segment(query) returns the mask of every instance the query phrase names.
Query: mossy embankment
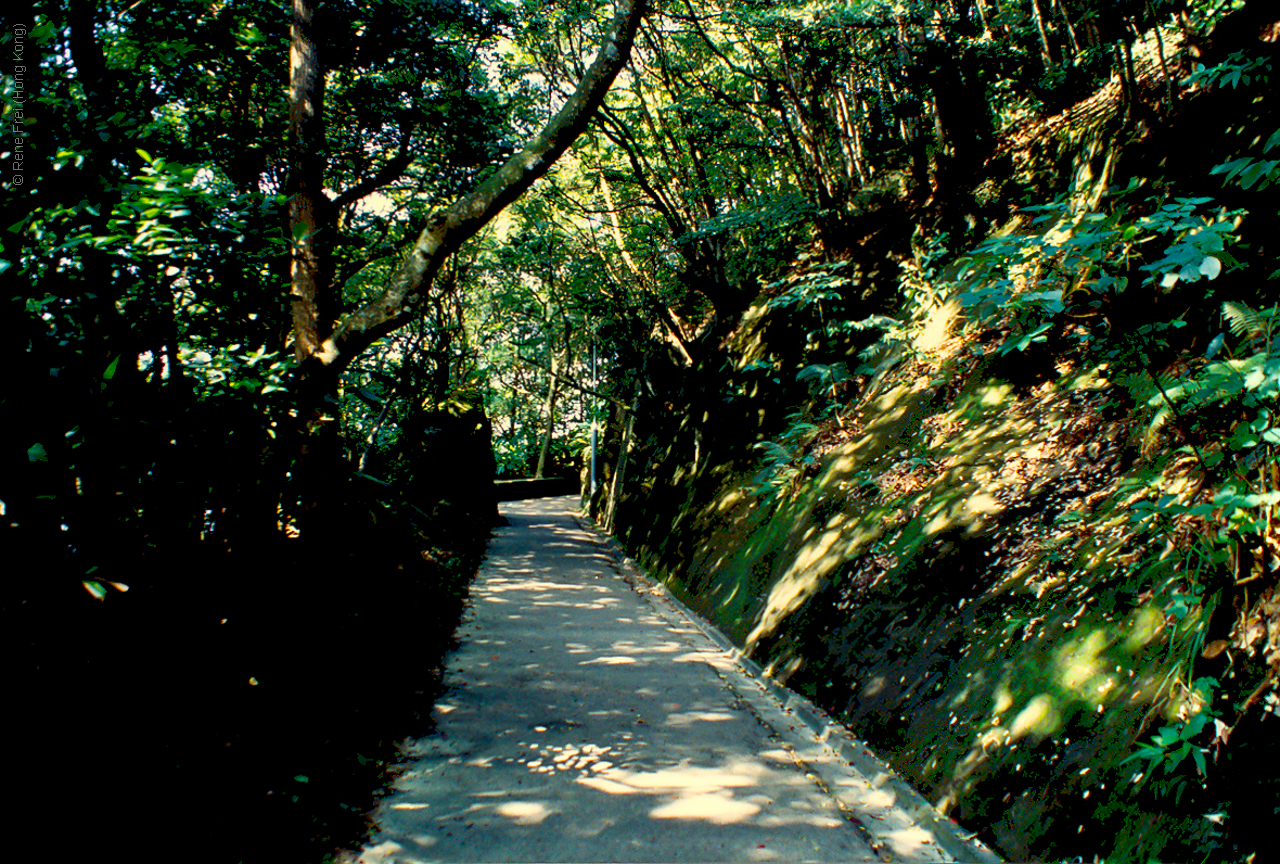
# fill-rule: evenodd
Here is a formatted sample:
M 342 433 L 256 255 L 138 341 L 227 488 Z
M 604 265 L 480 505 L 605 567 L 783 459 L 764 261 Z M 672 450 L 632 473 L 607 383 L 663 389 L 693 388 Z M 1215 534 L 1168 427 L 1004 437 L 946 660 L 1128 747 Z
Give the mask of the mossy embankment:
M 1109 405 L 1107 381 L 1095 370 L 1071 374 L 1024 395 L 979 373 L 959 381 L 968 346 L 954 338 L 947 349 L 900 366 L 849 421 L 849 435 L 820 458 L 816 473 L 787 494 L 769 500 L 753 493 L 750 470 L 699 484 L 677 519 L 696 538 L 687 561 L 650 539 L 636 544 L 635 553 L 689 603 L 728 633 L 772 674 L 842 718 L 942 809 L 1015 858 L 1096 850 L 1096 832 L 1119 833 L 1131 824 L 1133 766 L 1121 765 L 1146 722 L 1178 713 L 1178 702 L 1162 699 L 1166 676 L 1183 661 L 1159 599 L 1140 596 L 1160 581 L 1160 567 L 1142 569 L 1150 541 L 1131 531 L 1124 501 L 1147 467 L 1131 463 L 1129 418 Z M 1105 828 L 1109 808 L 1117 821 Z
M 754 470 L 704 468 L 673 511 L 644 511 L 644 501 L 634 500 L 626 536 L 634 553 L 690 605 L 714 622 L 775 676 L 842 719 L 939 807 L 1013 859 L 1104 855 L 1114 861 L 1213 849 L 1220 824 L 1201 817 L 1221 811 L 1227 777 L 1248 786 L 1258 781 L 1244 756 L 1221 749 L 1207 784 L 1193 771 L 1185 798 L 1142 783 L 1144 762 L 1128 761 L 1140 739 L 1200 708 L 1193 675 L 1226 673 L 1227 658 L 1199 659 L 1206 635 L 1202 609 L 1178 619 L 1169 609 L 1182 584 L 1175 540 L 1132 518 L 1158 481 L 1167 489 L 1193 479 L 1186 461 L 1142 458 L 1140 425 L 1104 369 L 1074 369 L 1025 393 L 989 374 L 964 340 L 953 336 L 941 351 L 923 352 L 897 368 L 848 420 L 844 438 L 819 458 L 815 473 L 773 499 L 754 492 Z M 672 529 L 645 531 L 660 518 Z
M 938 807 L 1012 859 L 1243 860 L 1264 847 L 1264 822 L 1248 815 L 1258 799 L 1274 808 L 1276 752 L 1261 699 L 1274 683 L 1280 625 L 1270 493 L 1280 482 L 1273 451 L 1255 449 L 1272 428 L 1270 372 L 1274 357 L 1270 325 L 1230 326 L 1218 314 L 1224 303 L 1266 304 L 1266 255 L 1266 225 L 1238 219 L 1236 189 L 1203 197 L 1211 167 L 1231 156 L 1230 145 L 1206 141 L 1194 155 L 1173 146 L 1225 105 L 1186 97 L 1186 102 L 1147 131 L 1097 147 L 1071 139 L 1057 156 L 1069 193 L 1058 222 L 1012 217 L 993 233 L 1015 241 L 1001 248 L 1002 307 L 986 312 L 962 261 L 927 262 L 916 239 L 899 238 L 902 300 L 890 340 L 847 382 L 830 372 L 842 362 L 852 371 L 867 339 L 831 339 L 830 312 L 806 315 L 764 293 L 725 346 L 728 364 L 659 399 L 641 419 L 637 477 L 619 511 L 619 535 L 637 558 L 772 674 L 846 723 Z M 1225 260 L 1236 271 L 1205 291 L 1162 276 L 1154 249 L 1228 226 L 1239 257 L 1197 253 L 1202 276 Z M 1206 216 L 1142 250 L 1123 245 L 1177 207 L 1206 205 Z M 1106 204 L 1101 190 L 1126 184 L 1148 196 L 1146 204 Z M 1273 213 L 1274 189 L 1247 207 Z M 1229 362 L 1211 365 L 1225 338 L 1233 354 Z M 848 300 L 863 326 L 876 311 Z M 800 262 L 789 282 L 803 281 L 816 267 Z

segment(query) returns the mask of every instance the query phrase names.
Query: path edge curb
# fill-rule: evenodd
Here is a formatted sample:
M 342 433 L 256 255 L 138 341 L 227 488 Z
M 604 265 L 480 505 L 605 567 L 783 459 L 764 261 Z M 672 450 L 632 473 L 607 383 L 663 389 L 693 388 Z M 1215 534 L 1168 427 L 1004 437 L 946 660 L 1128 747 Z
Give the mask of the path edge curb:
M 869 746 L 805 697 L 773 679 L 720 630 L 677 598 L 662 581 L 651 576 L 638 561 L 628 555 L 618 540 L 576 509 L 570 513 L 583 529 L 593 534 L 641 584 L 657 592 L 679 609 L 691 623 L 771 692 L 784 709 L 805 723 L 817 737 L 855 770 L 868 777 L 886 778 L 885 784 L 893 789 L 899 806 L 921 826 L 932 832 L 939 847 L 957 862 L 977 862 L 981 864 L 1001 864 L 1004 860 L 992 849 L 953 820 L 939 812 L 892 768 L 873 754 Z

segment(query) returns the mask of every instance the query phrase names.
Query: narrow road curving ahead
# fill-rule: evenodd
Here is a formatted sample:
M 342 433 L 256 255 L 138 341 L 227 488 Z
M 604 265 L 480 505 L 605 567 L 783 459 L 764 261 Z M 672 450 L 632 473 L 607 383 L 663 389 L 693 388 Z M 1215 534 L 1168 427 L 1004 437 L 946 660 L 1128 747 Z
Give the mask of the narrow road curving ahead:
M 501 505 L 509 524 L 495 533 L 446 671 L 446 693 L 436 705 L 437 732 L 410 745 L 406 769 L 372 816 L 378 829 L 366 847 L 344 859 L 361 864 L 414 864 L 435 861 L 919 861 L 994 860 L 988 851 L 968 844 L 861 746 L 768 683 L 717 634 L 630 566 L 614 547 L 575 518 L 573 498 L 548 498 Z

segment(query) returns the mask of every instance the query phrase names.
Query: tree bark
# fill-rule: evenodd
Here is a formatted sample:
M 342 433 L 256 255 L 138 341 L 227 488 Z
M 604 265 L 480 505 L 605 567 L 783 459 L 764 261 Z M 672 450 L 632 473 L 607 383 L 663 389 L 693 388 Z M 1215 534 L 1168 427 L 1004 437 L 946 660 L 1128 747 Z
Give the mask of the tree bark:
M 1172 104 L 1177 100 L 1169 70 L 1162 37 L 1160 20 L 1151 7 L 1147 2 L 1146 8 L 1153 22 L 1153 29 L 1156 39 L 1158 56 L 1168 104 L 1166 110 L 1171 109 Z
M 994 40 L 994 35 L 989 23 L 987 7 L 985 0 L 976 0 L 975 4 L 978 12 L 979 20 L 983 30 L 983 38 L 988 41 Z
M 290 296 L 295 359 L 300 365 L 318 351 L 326 334 L 321 311 L 323 294 L 329 290 L 325 277 L 319 232 L 323 223 L 321 212 L 326 202 L 323 191 L 324 173 L 323 76 L 313 29 L 314 12 L 310 0 L 293 0 L 293 20 L 291 29 L 289 139 L 290 146 L 289 197 L 289 221 L 292 238 L 292 248 Z
M 298 432 L 293 475 L 297 504 L 298 528 L 306 538 L 322 541 L 340 528 L 340 509 L 332 499 L 330 487 L 335 471 L 340 471 L 344 463 L 338 418 L 338 376 L 311 374 L 332 320 L 325 310 L 330 306 L 331 276 L 326 267 L 328 201 L 323 190 L 326 162 L 324 154 L 325 132 L 323 110 L 324 70 L 322 66 L 313 0 L 293 0 L 290 52 L 289 130 L 290 167 L 287 187 L 290 194 L 288 209 L 289 225 L 292 238 L 290 276 L 291 327 L 295 359 L 301 374 L 296 394 Z
M 1050 43 L 1039 0 L 1031 0 L 1032 17 L 1037 29 L 1040 39 L 1042 60 L 1046 71 L 1050 71 L 1054 65 L 1054 61 Z
M 554 437 L 556 410 L 560 387 L 560 381 L 558 357 L 554 344 L 549 349 L 550 368 L 547 394 L 545 402 L 546 423 L 535 471 L 535 479 L 543 479 L 551 445 Z

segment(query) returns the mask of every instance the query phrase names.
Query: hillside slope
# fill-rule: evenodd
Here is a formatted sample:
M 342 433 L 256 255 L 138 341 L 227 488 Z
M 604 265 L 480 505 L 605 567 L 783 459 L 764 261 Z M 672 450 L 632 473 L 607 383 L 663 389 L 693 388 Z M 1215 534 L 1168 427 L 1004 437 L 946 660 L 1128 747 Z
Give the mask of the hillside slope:
M 897 250 L 888 259 L 797 263 L 791 275 L 764 292 L 727 343 L 730 364 L 641 407 L 639 469 L 618 514 L 619 533 L 639 559 L 771 672 L 842 719 L 939 807 L 1013 859 L 1246 860 L 1265 843 L 1254 801 L 1276 801 L 1275 746 L 1268 726 L 1280 649 L 1273 505 L 1280 501 L 1275 404 L 1280 387 L 1280 352 L 1274 349 L 1274 248 L 1266 217 L 1276 212 L 1273 97 L 1267 82 L 1276 27 L 1234 27 L 1198 50 L 1209 73 L 1164 79 L 1151 59 L 1141 80 L 1154 91 L 1181 89 L 1147 116 L 1126 118 L 1114 83 L 1067 113 L 1017 127 L 974 193 L 1007 205 L 1029 189 L 1018 177 L 1058 177 L 964 257 L 945 250 L 945 236 L 929 232 L 929 208 L 880 213 L 880 225 L 900 225 L 906 211 L 920 228 L 875 246 Z M 796 298 L 814 284 L 855 292 L 852 274 L 895 263 L 900 265 L 898 312 L 836 322 Z M 835 331 L 847 334 L 839 352 L 815 352 Z

